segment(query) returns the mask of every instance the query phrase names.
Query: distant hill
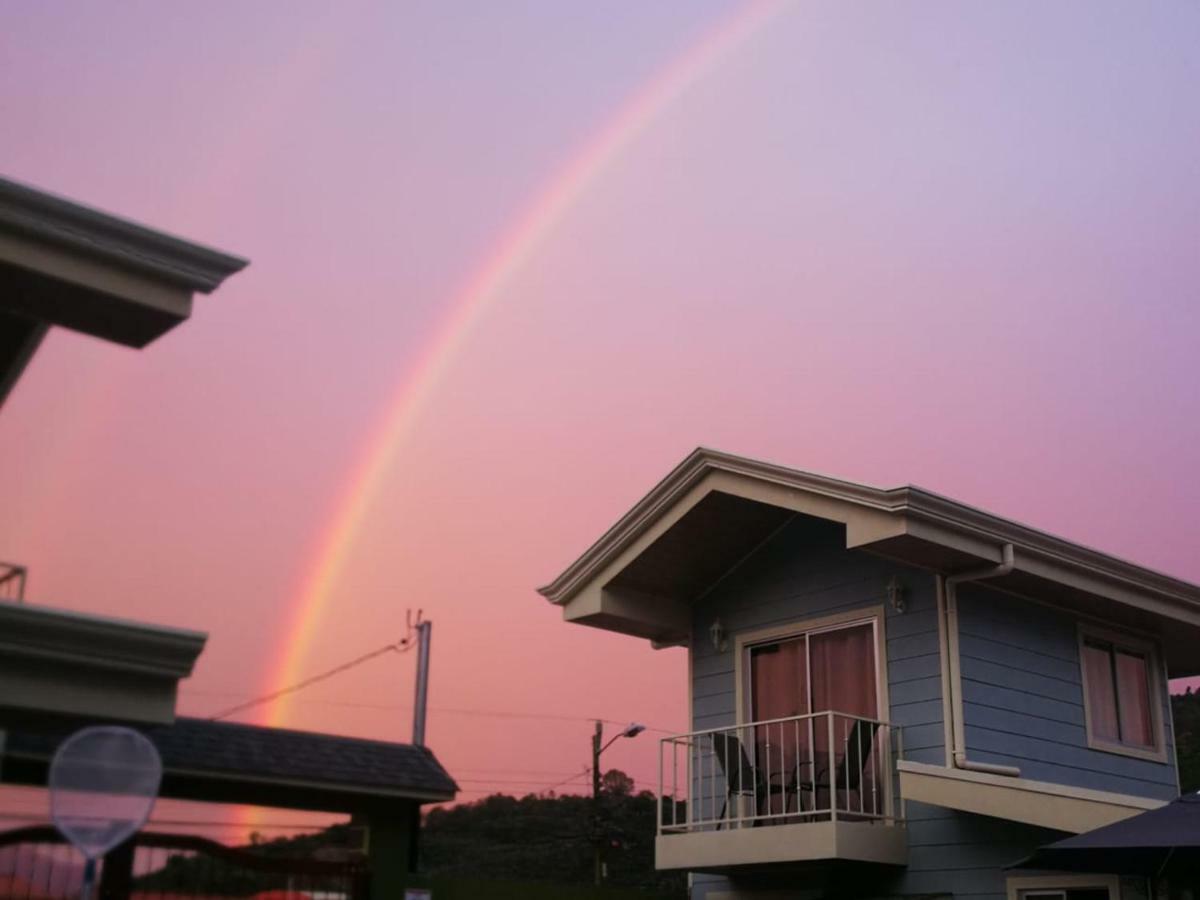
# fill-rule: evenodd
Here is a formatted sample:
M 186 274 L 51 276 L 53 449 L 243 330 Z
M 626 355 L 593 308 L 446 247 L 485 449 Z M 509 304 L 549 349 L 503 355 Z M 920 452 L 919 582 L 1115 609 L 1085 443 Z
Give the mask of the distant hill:
M 591 798 L 548 794 L 516 798 L 497 794 L 476 802 L 432 811 L 426 816 L 421 835 L 421 870 L 431 875 L 467 876 L 507 881 L 541 881 L 562 884 L 592 884 L 594 876 L 594 852 Z M 654 864 L 657 798 L 651 791 L 633 792 L 634 782 L 619 770 L 610 770 L 603 778 L 600 821 L 597 835 L 603 846 L 609 885 L 684 894 L 686 879 L 682 873 L 656 871 Z

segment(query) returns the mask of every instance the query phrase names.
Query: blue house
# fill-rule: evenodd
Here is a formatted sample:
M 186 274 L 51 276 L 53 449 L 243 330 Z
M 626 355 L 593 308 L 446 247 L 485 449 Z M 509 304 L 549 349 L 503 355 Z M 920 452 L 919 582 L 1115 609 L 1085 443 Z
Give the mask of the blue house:
M 881 490 L 702 449 L 692 454 L 542 592 L 571 621 L 650 640 L 654 646 L 688 648 L 690 731 L 660 741 L 661 818 L 655 851 L 658 868 L 689 871 L 694 900 L 802 897 L 955 897 L 1105 900 L 1146 896 L 1144 884 L 1108 876 L 1007 871 L 1040 845 L 1160 806 L 1179 794 L 1167 679 L 1200 674 L 1200 588 L 915 487 Z

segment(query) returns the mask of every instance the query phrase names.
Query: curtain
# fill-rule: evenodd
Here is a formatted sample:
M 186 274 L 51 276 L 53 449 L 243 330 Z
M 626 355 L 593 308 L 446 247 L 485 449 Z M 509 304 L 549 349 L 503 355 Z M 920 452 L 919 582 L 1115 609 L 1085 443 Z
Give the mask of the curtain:
M 805 640 L 803 636 L 751 649 L 751 721 L 762 721 L 802 715 L 808 712 L 808 672 Z M 764 794 L 759 801 L 760 813 L 781 813 L 798 804 L 796 782 L 809 777 L 804 762 L 812 757 L 808 750 L 807 723 L 788 722 L 759 726 L 754 729 L 754 757 L 759 770 Z
M 755 721 L 807 714 L 807 673 L 805 639 L 801 637 L 781 642 L 751 648 L 752 691 L 751 718 Z
M 846 716 L 859 716 L 871 719 L 877 718 L 877 693 L 874 628 L 867 624 L 810 635 L 812 696 L 813 712 L 830 711 L 847 715 L 833 717 L 832 726 L 834 745 L 829 747 L 830 722 L 819 719 L 815 721 L 814 758 L 818 781 L 817 803 L 822 806 L 836 802 L 843 811 L 864 807 L 862 790 L 876 797 L 874 765 L 864 765 L 871 755 L 874 731 L 868 735 L 856 730 L 856 721 Z M 831 797 L 827 787 L 830 777 L 848 788 Z M 851 752 L 858 761 L 853 765 L 845 759 Z
M 1147 662 L 1144 656 L 1116 650 L 1115 657 L 1117 689 L 1119 693 L 1119 726 L 1121 739 L 1124 743 L 1150 747 L 1154 746 L 1151 712 Z
M 1092 733 L 1094 737 L 1117 742 L 1121 740 L 1118 722 L 1111 649 L 1106 646 L 1085 642 L 1083 656 L 1087 682 L 1087 700 Z
M 870 718 L 877 718 L 877 688 L 875 666 L 874 629 L 870 624 L 811 635 L 813 712 L 830 710 Z

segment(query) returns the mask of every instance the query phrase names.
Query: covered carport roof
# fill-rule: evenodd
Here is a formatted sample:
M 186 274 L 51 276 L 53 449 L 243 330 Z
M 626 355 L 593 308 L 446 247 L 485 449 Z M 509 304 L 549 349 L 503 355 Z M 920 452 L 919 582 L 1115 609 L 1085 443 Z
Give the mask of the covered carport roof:
M 172 724 L 142 728 L 161 754 L 164 770 L 161 796 L 180 799 L 338 812 L 368 811 L 397 801 L 438 802 L 453 800 L 458 786 L 428 748 L 414 745 L 195 718 L 180 717 Z M 2 780 L 12 783 L 43 785 L 49 760 L 68 730 L 54 731 L 9 731 L 3 750 Z
M 686 642 L 690 633 L 690 603 L 792 517 L 805 516 L 844 525 L 846 546 L 935 572 L 951 573 L 1001 561 L 1004 545 L 1013 545 L 1015 566 L 1008 575 L 988 580 L 991 587 L 1156 633 L 1161 637 L 1172 678 L 1200 673 L 1200 657 L 1193 651 L 1200 639 L 1200 587 L 914 486 L 881 489 L 702 448 L 692 453 L 539 594 L 564 608 L 564 619 L 668 643 Z

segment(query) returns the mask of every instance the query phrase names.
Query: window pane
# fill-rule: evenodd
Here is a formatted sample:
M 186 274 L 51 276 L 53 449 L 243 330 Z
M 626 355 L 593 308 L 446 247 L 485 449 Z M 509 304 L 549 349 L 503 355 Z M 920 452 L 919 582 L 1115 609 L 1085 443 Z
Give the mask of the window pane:
M 1117 683 L 1119 692 L 1120 728 L 1122 742 L 1145 747 L 1154 747 L 1148 678 L 1148 668 L 1145 657 L 1118 650 L 1115 655 L 1116 661 Z
M 1085 641 L 1083 652 L 1083 662 L 1087 684 L 1087 700 L 1092 737 L 1116 742 L 1120 740 L 1113 676 L 1111 651 L 1108 647 Z

